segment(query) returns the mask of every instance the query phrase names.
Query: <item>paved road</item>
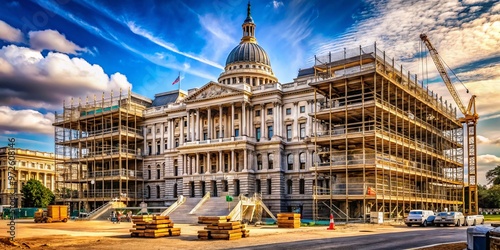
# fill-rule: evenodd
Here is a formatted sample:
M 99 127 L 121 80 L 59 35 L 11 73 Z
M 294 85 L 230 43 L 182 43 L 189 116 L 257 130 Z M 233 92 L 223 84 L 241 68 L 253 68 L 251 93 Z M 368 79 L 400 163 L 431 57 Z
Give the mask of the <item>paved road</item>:
M 358 236 L 342 237 L 301 241 L 282 243 L 274 243 L 246 248 L 236 248 L 239 249 L 338 249 L 347 250 L 351 249 L 355 250 L 362 249 L 372 250 L 383 249 L 404 249 L 427 246 L 428 245 L 461 241 L 466 241 L 466 233 L 467 227 L 429 227 L 425 228 L 419 227 L 413 227 L 401 232 L 392 232 L 372 234 L 367 234 Z

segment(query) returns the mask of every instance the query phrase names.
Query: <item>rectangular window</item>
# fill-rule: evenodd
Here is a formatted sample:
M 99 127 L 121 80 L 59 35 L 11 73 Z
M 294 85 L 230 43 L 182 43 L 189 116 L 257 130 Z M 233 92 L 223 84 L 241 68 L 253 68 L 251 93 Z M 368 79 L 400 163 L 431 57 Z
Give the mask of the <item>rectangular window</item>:
M 184 127 L 187 127 L 187 121 L 184 121 Z
M 175 142 L 175 147 L 179 147 L 179 139 L 176 139 Z
M 291 115 L 291 108 L 287 108 L 286 111 L 286 115 Z
M 166 140 L 164 143 L 164 148 L 165 150 L 168 149 L 168 144 Z
M 299 184 L 299 194 L 305 194 L 305 181 L 304 179 L 300 179 Z
M 208 136 L 206 132 L 204 132 L 203 135 L 203 140 L 207 140 L 207 136 Z
M 257 170 L 262 170 L 262 160 L 259 158 L 258 157 L 257 164 Z
M 257 142 L 259 142 L 261 137 L 261 130 L 259 126 L 257 129 L 256 127 L 256 138 Z
M 267 194 L 270 195 L 272 194 L 272 181 L 271 179 L 267 179 Z
M 239 137 L 239 129 L 235 129 L 235 137 Z
M 287 141 L 291 141 L 292 139 L 292 127 L 291 125 L 287 125 L 286 127 L 287 135 Z
M 261 181 L 262 180 L 258 179 L 256 181 L 256 193 L 261 193 Z
M 261 110 L 256 110 L 255 112 L 255 116 L 258 117 L 260 117 L 261 113 Z
M 272 138 L 274 134 L 273 133 L 273 126 L 268 126 L 268 139 L 271 139 Z
M 305 106 L 300 106 L 300 113 L 305 113 Z
M 267 114 L 270 115 L 274 114 L 273 113 L 273 109 L 272 108 L 268 108 L 267 110 Z
M 235 113 L 234 115 L 234 119 L 237 120 L 238 118 L 238 113 Z
M 306 135 L 306 124 L 304 123 L 300 123 L 300 139 L 304 139 Z

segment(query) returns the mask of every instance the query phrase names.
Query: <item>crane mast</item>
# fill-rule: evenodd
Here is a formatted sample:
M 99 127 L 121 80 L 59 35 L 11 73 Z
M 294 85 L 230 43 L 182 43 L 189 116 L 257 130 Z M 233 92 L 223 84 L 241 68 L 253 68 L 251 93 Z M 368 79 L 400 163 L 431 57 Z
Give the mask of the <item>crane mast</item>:
M 452 83 L 444 66 L 440 59 L 437 51 L 428 39 L 426 34 L 421 34 L 420 37 L 428 49 L 437 69 L 441 76 L 449 91 L 458 107 L 464 116 L 465 117 L 459 118 L 460 122 L 466 125 L 467 140 L 468 172 L 468 195 L 469 199 L 468 206 L 464 203 L 464 208 L 468 209 L 467 214 L 478 214 L 478 204 L 477 171 L 477 152 L 476 127 L 479 116 L 476 112 L 475 103 L 475 95 L 472 96 L 467 107 L 465 107 L 460 98 L 456 89 Z

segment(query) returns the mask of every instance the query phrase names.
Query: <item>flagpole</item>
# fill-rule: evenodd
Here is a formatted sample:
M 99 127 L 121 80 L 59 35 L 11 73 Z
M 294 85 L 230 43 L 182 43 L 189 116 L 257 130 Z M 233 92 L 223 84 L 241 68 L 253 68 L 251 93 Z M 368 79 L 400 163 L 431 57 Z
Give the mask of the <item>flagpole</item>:
M 179 88 L 178 89 L 180 94 L 181 84 L 182 81 L 180 75 L 180 70 L 179 72 L 179 76 L 178 74 L 179 80 Z

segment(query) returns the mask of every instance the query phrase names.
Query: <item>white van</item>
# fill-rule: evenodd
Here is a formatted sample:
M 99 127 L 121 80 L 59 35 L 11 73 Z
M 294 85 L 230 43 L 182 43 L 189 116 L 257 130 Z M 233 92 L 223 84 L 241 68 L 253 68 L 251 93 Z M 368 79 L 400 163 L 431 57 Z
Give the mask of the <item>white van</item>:
M 411 227 L 413 225 L 427 226 L 427 219 L 430 215 L 434 215 L 434 212 L 430 210 L 411 210 L 408 216 L 405 220 L 405 224 L 409 227 Z

